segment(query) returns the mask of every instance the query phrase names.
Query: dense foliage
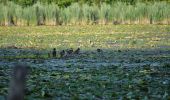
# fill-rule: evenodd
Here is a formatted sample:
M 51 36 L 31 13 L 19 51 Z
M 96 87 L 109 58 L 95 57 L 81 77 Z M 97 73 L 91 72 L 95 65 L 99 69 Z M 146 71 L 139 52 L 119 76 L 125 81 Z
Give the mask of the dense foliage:
M 90 5 L 88 4 L 84 4 L 74 3 L 67 7 L 59 7 L 59 5 L 53 3 L 51 4 L 45 4 L 38 2 L 35 4 L 31 6 L 23 7 L 12 2 L 9 2 L 5 5 L 1 3 L 0 6 L 1 7 L 0 12 L 0 25 L 72 25 L 79 24 L 83 25 L 88 24 L 169 24 L 170 22 L 170 4 L 163 2 L 147 3 L 149 4 L 143 3 L 137 3 L 134 5 L 129 5 L 125 3 L 119 2 L 112 4 L 103 3 L 99 6 L 95 4 Z
M 0 2 L 6 3 L 8 1 L 12 1 L 16 3 L 25 7 L 26 6 L 32 5 L 38 2 L 46 3 L 50 4 L 48 3 L 55 3 L 59 5 L 60 6 L 68 6 L 72 3 L 73 3 L 77 2 L 82 4 L 85 3 L 92 4 L 94 3 L 100 5 L 98 4 L 105 3 L 109 3 L 109 4 L 119 1 L 128 3 L 133 4 L 135 4 L 137 2 L 150 2 L 161 1 L 165 1 L 170 2 L 170 0 L 0 0 Z

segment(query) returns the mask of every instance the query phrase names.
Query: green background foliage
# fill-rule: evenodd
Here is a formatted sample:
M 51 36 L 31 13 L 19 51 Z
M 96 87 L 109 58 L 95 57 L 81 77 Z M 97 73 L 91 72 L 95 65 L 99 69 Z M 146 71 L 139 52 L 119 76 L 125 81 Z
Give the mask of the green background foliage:
M 99 0 L 87 1 L 83 0 L 77 1 L 79 0 L 60 0 L 62 1 L 56 0 L 13 0 L 9 1 L 1 0 L 0 3 L 0 25 L 16 25 L 20 26 L 27 25 L 67 25 L 84 24 L 82 25 L 97 24 L 169 24 L 170 22 L 170 5 L 167 0 L 162 1 L 154 0 L 155 2 L 151 0 L 135 0 L 137 1 L 131 0 L 102 0 L 104 1 Z
M 109 4 L 119 1 L 124 2 L 132 4 L 135 4 L 137 2 L 150 2 L 161 1 L 165 1 L 170 2 L 170 0 L 0 0 L 0 3 L 3 3 L 1 2 L 5 3 L 9 1 L 12 1 L 23 6 L 27 6 L 32 5 L 38 2 L 46 3 L 50 4 L 48 3 L 55 3 L 59 5 L 60 6 L 68 6 L 72 4 L 70 3 L 74 3 L 77 2 L 81 4 L 86 3 L 91 4 L 96 3 L 94 4 L 109 3 Z

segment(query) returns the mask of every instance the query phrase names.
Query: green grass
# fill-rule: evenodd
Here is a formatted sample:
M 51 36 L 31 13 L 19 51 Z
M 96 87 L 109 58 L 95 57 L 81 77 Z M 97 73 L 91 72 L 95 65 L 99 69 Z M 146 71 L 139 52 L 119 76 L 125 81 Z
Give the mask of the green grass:
M 98 48 L 109 49 L 123 49 L 121 48 L 129 49 L 134 48 L 138 49 L 143 48 L 158 48 L 162 46 L 170 46 L 169 41 L 170 41 L 168 37 L 169 37 L 170 26 L 168 25 L 97 25 L 93 26 L 65 26 L 53 27 L 49 26 L 33 27 L 0 27 L 0 33 L 1 37 L 0 42 L 0 47 L 7 47 L 12 45 L 17 47 L 20 48 L 32 48 L 49 49 L 54 48 L 54 47 L 59 49 L 66 48 L 75 48 L 75 49 L 79 47 L 83 49 L 94 49 Z

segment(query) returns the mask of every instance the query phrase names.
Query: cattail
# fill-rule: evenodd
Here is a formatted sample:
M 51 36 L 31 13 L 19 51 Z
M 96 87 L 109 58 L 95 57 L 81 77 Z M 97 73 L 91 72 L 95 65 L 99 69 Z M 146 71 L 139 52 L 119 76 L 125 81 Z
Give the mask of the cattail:
M 115 2 L 112 4 L 101 3 L 101 5 L 99 6 L 95 4 L 90 5 L 86 4 L 73 3 L 69 6 L 64 8 L 60 7 L 56 4 L 53 3 L 49 4 L 45 4 L 38 2 L 35 5 L 31 6 L 27 6 L 23 8 L 23 7 L 12 2 L 9 2 L 5 5 L 1 3 L 0 4 L 0 8 L 1 6 L 0 13 L 0 25 L 7 25 L 6 22 L 10 25 L 36 25 L 34 24 L 41 25 L 52 25 L 73 24 L 81 23 L 86 24 L 97 24 L 102 21 L 104 23 L 102 24 L 112 23 L 116 25 L 119 24 L 130 23 L 149 23 L 153 24 L 159 22 L 165 23 L 169 23 L 170 13 L 169 15 L 170 9 L 170 5 L 166 2 L 161 2 L 147 3 L 137 2 L 136 4 L 132 5 L 127 5 L 126 3 L 122 2 Z

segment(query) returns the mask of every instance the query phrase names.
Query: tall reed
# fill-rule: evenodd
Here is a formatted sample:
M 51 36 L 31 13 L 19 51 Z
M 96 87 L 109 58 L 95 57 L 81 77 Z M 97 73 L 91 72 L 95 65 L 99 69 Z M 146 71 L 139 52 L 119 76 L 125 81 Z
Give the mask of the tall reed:
M 74 3 L 67 7 L 60 7 L 56 4 L 52 3 L 53 4 L 45 4 L 38 2 L 34 5 L 32 6 L 22 7 L 12 2 L 8 2 L 6 5 L 2 4 L 0 4 L 1 9 L 0 10 L 0 25 L 60 25 L 87 24 L 107 24 L 111 23 L 116 24 L 169 24 L 170 22 L 170 4 L 163 2 L 147 3 L 143 3 L 139 2 L 134 5 L 127 4 L 122 2 L 114 2 L 113 4 L 109 4 L 103 3 L 101 5 L 97 5 L 93 4 L 92 5 L 84 4 Z
M 5 25 L 5 23 L 7 19 L 7 10 L 6 6 L 5 6 L 2 4 L 0 4 L 1 9 L 0 10 L 0 25 Z

